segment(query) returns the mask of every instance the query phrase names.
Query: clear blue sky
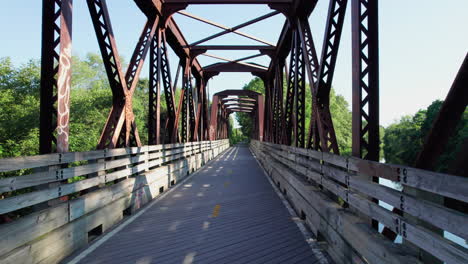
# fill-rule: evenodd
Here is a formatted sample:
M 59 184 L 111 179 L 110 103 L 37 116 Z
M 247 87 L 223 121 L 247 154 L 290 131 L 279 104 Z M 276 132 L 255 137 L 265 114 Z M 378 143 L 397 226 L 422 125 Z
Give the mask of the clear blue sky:
M 398 119 L 403 115 L 413 114 L 420 109 L 428 106 L 433 100 L 445 98 L 464 57 L 468 51 L 468 36 L 466 28 L 468 24 L 468 0 L 437 1 L 433 0 L 386 0 L 380 1 L 380 37 L 381 125 L 387 125 Z M 41 1 L 37 0 L 4 2 L 0 11 L 0 34 L 0 57 L 10 56 L 15 64 L 19 65 L 32 58 L 36 59 L 40 57 Z M 145 19 L 132 0 L 107 0 L 120 54 L 128 59 L 144 24 Z M 186 11 L 228 26 L 233 26 L 271 11 L 267 6 L 251 6 L 245 7 L 220 5 L 222 6 L 191 6 Z M 73 53 L 82 56 L 89 52 L 99 52 L 85 0 L 74 0 L 73 36 Z M 333 87 L 351 103 L 351 61 L 350 8 L 349 5 Z M 284 21 L 284 17 L 280 15 L 241 30 L 275 43 Z M 174 16 L 190 43 L 220 30 L 178 15 Z M 210 94 L 226 89 L 239 89 L 253 77 L 249 74 L 233 74 L 223 74 L 214 78 L 209 85 Z M 310 19 L 311 25 L 318 51 L 320 52 L 323 38 L 328 0 L 321 0 Z M 228 35 L 206 43 L 207 44 L 257 44 L 250 40 L 234 35 Z M 249 52 L 210 52 L 217 55 L 232 58 L 253 54 Z M 203 66 L 217 61 L 204 57 L 199 57 Z M 177 60 L 175 56 L 171 56 L 172 70 L 175 74 Z M 260 58 L 252 61 L 268 65 L 268 60 Z M 147 76 L 147 66 L 142 76 Z

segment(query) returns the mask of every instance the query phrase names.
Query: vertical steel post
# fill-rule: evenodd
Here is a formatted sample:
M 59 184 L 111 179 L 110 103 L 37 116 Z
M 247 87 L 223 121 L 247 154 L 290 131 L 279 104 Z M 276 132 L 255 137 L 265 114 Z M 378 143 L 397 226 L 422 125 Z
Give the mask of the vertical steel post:
M 160 137 L 160 82 L 161 60 L 161 30 L 158 28 L 157 37 L 153 39 L 151 44 L 150 55 L 150 68 L 149 91 L 149 104 L 148 127 L 148 141 L 150 145 L 161 144 Z
M 292 136 L 297 130 L 294 113 L 294 107 L 296 91 L 295 92 L 296 66 L 297 62 L 296 57 L 296 39 L 297 31 L 293 28 L 292 39 L 292 46 L 290 56 L 290 69 L 288 78 L 286 102 L 284 117 L 285 123 L 284 140 L 284 144 L 288 145 L 292 145 Z
M 264 109 L 264 96 L 262 95 L 258 95 L 257 98 L 257 105 L 256 109 L 257 115 L 256 119 L 257 121 L 257 133 L 258 138 L 256 138 L 260 141 L 263 141 L 264 139 L 264 118 L 265 114 Z
M 375 161 L 379 161 L 379 68 L 378 31 L 378 0 L 352 0 L 352 82 L 353 86 L 352 109 L 352 150 L 353 156 Z
M 72 40 L 72 0 L 43 0 L 42 29 L 41 73 L 40 108 L 40 137 L 39 152 L 43 154 L 55 152 L 67 152 L 69 147 L 69 119 L 71 80 L 71 58 L 72 54 L 71 50 Z

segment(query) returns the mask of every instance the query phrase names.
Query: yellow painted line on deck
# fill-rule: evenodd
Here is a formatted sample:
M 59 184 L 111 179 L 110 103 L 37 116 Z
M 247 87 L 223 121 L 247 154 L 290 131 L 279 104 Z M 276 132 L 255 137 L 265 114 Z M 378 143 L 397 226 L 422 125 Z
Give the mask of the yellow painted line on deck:
M 221 206 L 219 204 L 215 206 L 213 212 L 212 217 L 217 217 L 219 215 L 219 211 Z

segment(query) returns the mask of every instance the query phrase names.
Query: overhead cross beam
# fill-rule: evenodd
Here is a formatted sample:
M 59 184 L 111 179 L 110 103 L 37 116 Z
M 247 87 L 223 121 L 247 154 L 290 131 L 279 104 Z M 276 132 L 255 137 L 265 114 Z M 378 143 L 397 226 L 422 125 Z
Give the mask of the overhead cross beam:
M 235 31 L 239 29 L 250 25 L 266 19 L 276 15 L 280 13 L 279 11 L 275 11 L 259 17 L 246 22 L 231 28 L 226 29 L 220 32 L 190 44 L 190 46 L 194 46 L 198 45 L 207 41 L 221 36 Z
M 274 46 L 256 45 L 199 45 L 197 46 L 191 46 L 190 49 L 193 50 L 257 50 L 266 52 L 267 51 L 274 51 L 275 47 Z
M 220 24 L 210 21 L 206 19 L 202 18 L 196 16 L 183 11 L 179 11 L 178 13 L 185 16 L 196 20 L 222 29 L 227 30 L 231 29 L 230 28 Z M 231 32 L 233 33 L 250 39 L 267 45 L 273 46 L 275 45 L 269 42 L 250 35 L 239 31 L 237 30 L 235 30 Z
M 203 53 L 202 55 L 213 58 L 225 61 L 232 63 L 243 65 L 256 68 L 267 70 L 269 68 L 266 68 L 266 67 L 251 63 L 241 62 L 244 60 L 249 58 L 243 58 L 235 60 L 232 60 L 214 55 Z M 209 69 L 209 66 L 205 68 L 205 71 L 208 67 Z M 248 56 L 251 57 L 253 56 Z
M 165 0 L 164 3 L 171 4 L 279 4 L 289 4 L 293 2 L 293 0 Z

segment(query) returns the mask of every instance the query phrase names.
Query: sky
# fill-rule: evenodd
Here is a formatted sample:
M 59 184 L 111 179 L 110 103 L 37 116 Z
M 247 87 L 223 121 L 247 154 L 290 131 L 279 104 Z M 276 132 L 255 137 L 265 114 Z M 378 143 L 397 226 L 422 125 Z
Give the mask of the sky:
M 411 115 L 429 105 L 435 100 L 445 98 L 460 66 L 468 51 L 468 36 L 466 28 L 468 22 L 468 0 L 460 0 L 440 1 L 436 0 L 383 0 L 379 2 L 380 74 L 380 113 L 381 125 L 386 126 L 398 120 L 404 115 Z M 0 57 L 10 56 L 15 65 L 21 65 L 31 59 L 40 59 L 41 37 L 41 0 L 28 0 L 26 1 L 4 1 L 0 10 Z M 132 0 L 107 0 L 119 54 L 129 60 L 146 19 Z M 190 6 L 184 11 L 231 27 L 272 11 L 267 6 L 257 5 L 242 6 L 230 5 L 206 5 L 202 6 Z M 98 46 L 85 0 L 74 0 L 73 29 L 73 55 L 84 56 L 90 52 L 99 53 Z M 348 6 L 333 84 L 334 89 L 351 103 L 351 41 L 350 6 L 348 2 Z M 275 44 L 285 19 L 281 14 L 253 25 L 240 30 Z M 204 38 L 221 30 L 193 20 L 175 13 L 174 17 L 189 43 Z M 208 85 L 210 95 L 225 89 L 240 89 L 254 77 L 247 73 L 223 73 L 211 80 Z M 318 5 L 309 19 L 317 50 L 320 55 L 322 45 L 329 0 L 319 0 Z M 251 40 L 229 33 L 220 38 L 203 43 L 212 45 L 231 44 L 240 45 L 259 44 Z M 213 51 L 212 54 L 232 59 L 255 54 L 250 51 L 239 52 Z M 171 54 L 170 59 L 172 74 L 176 73 L 178 58 Z M 217 62 L 215 59 L 199 56 L 200 63 L 204 66 Z M 265 56 L 250 61 L 268 66 L 269 60 Z M 148 77 L 148 58 L 141 76 Z

